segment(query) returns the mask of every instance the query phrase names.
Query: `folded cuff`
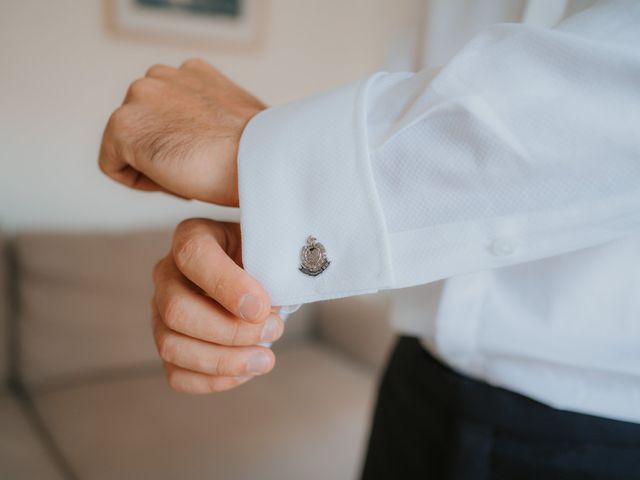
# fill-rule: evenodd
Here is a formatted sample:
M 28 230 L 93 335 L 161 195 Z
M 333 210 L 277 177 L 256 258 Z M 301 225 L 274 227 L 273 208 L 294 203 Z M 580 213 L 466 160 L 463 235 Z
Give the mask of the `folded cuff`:
M 367 145 L 366 116 L 366 92 L 375 76 L 292 103 L 267 109 L 252 118 L 242 135 L 238 156 L 238 172 L 243 267 L 262 284 L 269 294 L 273 305 L 294 305 L 321 300 L 375 292 L 393 285 L 388 234 L 373 177 Z M 311 234 L 325 247 L 330 265 L 316 277 L 301 272 L 301 250 Z

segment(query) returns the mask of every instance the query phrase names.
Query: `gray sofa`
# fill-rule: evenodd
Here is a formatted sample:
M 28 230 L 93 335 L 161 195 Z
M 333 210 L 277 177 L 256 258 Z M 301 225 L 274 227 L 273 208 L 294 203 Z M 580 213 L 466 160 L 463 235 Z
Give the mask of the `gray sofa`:
M 387 325 L 385 298 L 372 295 L 306 305 L 290 317 L 284 337 L 276 343 L 277 366 L 273 372 L 233 391 L 209 396 L 192 396 L 176 393 L 168 388 L 151 339 L 149 322 L 150 272 L 153 263 L 168 250 L 170 235 L 166 230 L 128 233 L 62 234 L 38 233 L 21 234 L 2 240 L 0 301 L 0 479 L 261 479 L 356 479 L 365 443 L 378 374 L 393 337 Z

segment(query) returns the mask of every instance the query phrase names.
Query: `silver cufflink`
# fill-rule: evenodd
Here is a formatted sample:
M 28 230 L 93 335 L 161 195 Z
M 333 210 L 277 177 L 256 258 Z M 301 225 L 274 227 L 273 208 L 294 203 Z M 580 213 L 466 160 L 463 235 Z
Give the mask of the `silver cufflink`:
M 327 259 L 325 247 L 313 236 L 309 236 L 306 241 L 306 245 L 302 247 L 300 255 L 301 264 L 299 270 L 304 273 L 311 276 L 316 276 L 323 272 L 329 265 L 330 261 Z

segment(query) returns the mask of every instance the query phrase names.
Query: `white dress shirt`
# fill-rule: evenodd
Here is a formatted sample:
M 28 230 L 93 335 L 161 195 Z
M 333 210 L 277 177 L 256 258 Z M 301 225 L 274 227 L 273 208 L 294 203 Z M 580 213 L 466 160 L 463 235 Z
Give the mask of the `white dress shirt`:
M 246 270 L 265 286 L 274 304 L 295 309 L 303 303 L 393 289 L 393 320 L 398 331 L 422 337 L 423 344 L 441 360 L 464 374 L 523 394 L 558 408 L 640 423 L 640 1 L 601 3 L 573 16 L 551 29 L 528 24 L 499 24 L 483 30 L 437 73 L 380 73 L 324 93 L 263 111 L 251 120 L 242 136 L 238 158 L 243 260 Z M 310 234 L 325 246 L 331 265 L 316 277 L 299 272 L 300 251 Z

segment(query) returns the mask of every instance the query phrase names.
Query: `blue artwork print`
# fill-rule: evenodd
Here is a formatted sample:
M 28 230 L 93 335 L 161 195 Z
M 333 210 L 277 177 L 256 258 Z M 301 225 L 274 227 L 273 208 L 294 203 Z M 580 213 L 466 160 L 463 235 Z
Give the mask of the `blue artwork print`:
M 230 17 L 234 18 L 240 16 L 242 0 L 134 0 L 139 5 L 145 7 L 172 10 L 176 10 L 188 13 L 201 15 Z

